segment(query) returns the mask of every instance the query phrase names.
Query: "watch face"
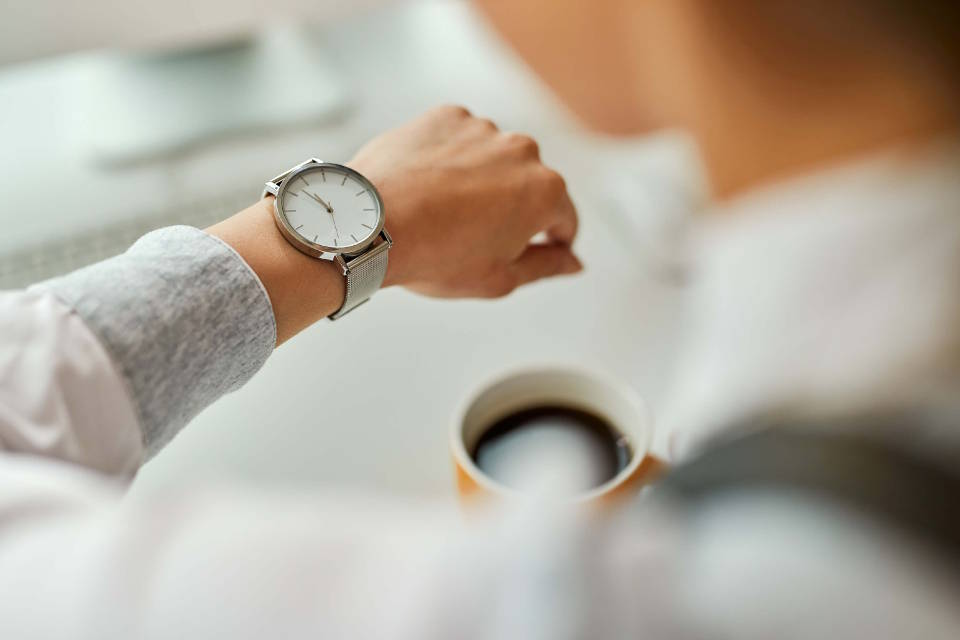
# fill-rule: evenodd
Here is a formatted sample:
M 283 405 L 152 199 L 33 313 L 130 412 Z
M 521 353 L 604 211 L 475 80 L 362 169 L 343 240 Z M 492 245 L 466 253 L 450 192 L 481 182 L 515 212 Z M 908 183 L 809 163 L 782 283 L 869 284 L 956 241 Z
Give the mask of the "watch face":
M 284 181 L 278 194 L 276 204 L 278 217 L 289 233 L 319 252 L 346 253 L 362 250 L 377 236 L 382 228 L 383 215 L 380 197 L 371 183 L 357 172 L 337 164 L 314 164 L 302 169 Z

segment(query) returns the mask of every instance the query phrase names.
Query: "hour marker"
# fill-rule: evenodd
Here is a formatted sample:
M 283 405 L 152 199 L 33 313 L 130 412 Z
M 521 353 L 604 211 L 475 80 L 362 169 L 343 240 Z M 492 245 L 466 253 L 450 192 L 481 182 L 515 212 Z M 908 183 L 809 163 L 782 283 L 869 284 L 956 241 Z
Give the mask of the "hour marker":
M 364 223 L 361 223 L 362 227 L 363 225 L 364 227 L 372 230 L 374 228 Z
M 286 196 L 287 195 L 293 197 L 299 197 L 299 193 L 291 192 L 287 192 Z
M 296 212 L 298 210 L 292 209 L 284 209 L 284 213 Z
M 336 237 L 333 241 L 335 247 L 338 247 L 338 240 Z
M 303 182 L 309 186 L 309 183 L 303 175 L 301 175 L 300 178 Z
M 358 197 L 366 193 L 366 190 L 363 190 L 359 192 L 355 195 Z
M 362 210 L 365 211 L 374 211 L 377 209 L 373 208 L 366 208 Z
M 299 231 L 304 225 L 302 224 L 295 228 L 295 231 Z
M 348 175 L 344 174 L 343 179 L 341 183 L 341 185 L 342 187 L 345 183 Z
M 358 241 L 354 234 L 350 234 L 352 239 L 355 241 L 353 242 L 358 242 Z
M 313 241 L 315 244 L 317 241 L 318 235 L 315 235 Z
M 326 182 L 325 172 L 324 168 L 321 168 L 321 175 L 323 179 L 324 182 Z

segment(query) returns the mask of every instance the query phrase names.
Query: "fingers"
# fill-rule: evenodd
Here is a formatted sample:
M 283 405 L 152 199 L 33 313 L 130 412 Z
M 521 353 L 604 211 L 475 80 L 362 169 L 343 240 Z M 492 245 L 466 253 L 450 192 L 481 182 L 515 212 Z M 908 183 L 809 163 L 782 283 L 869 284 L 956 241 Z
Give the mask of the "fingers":
M 576 236 L 578 228 L 578 219 L 575 207 L 564 187 L 564 191 L 555 209 L 555 213 L 551 224 L 545 229 L 548 240 L 553 243 L 565 245 L 572 244 Z
M 547 245 L 530 245 L 511 266 L 511 270 L 517 287 L 547 277 L 572 274 L 581 271 L 583 267 L 568 245 L 551 244 Z
M 578 227 L 578 222 L 576 209 L 569 196 L 564 178 L 556 171 L 545 166 L 541 165 L 536 171 L 532 180 L 535 190 L 539 194 L 537 211 L 539 211 L 537 232 L 545 232 L 549 241 L 553 243 L 570 245 L 574 241 Z

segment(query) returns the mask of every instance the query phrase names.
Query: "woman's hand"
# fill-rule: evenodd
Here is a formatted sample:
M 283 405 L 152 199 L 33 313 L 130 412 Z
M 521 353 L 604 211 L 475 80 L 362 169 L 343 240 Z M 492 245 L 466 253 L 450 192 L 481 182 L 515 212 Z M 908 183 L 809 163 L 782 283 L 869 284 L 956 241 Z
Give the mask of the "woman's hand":
M 400 285 L 427 295 L 441 297 L 500 297 L 519 286 L 542 278 L 577 272 L 582 267 L 570 248 L 577 230 L 577 215 L 561 176 L 541 163 L 537 145 L 529 136 L 500 132 L 490 121 L 474 117 L 461 107 L 440 107 L 401 127 L 388 132 L 368 143 L 349 164 L 375 183 L 385 203 L 386 227 L 394 239 L 384 286 Z M 531 237 L 545 231 L 547 243 L 531 245 Z
M 396 241 L 390 252 L 384 286 L 401 285 L 427 295 L 443 297 L 499 297 L 519 286 L 549 276 L 573 273 L 582 268 L 570 248 L 577 229 L 576 214 L 560 175 L 541 164 L 536 143 L 527 136 L 500 133 L 491 122 L 473 117 L 461 107 L 441 107 L 370 142 L 349 164 L 375 183 L 385 202 L 386 227 Z M 257 275 L 269 294 L 276 321 L 278 345 L 342 306 L 346 286 L 342 272 L 330 261 L 318 260 L 300 253 L 281 236 L 272 219 L 273 197 L 269 197 L 207 230 L 233 247 Z M 544 231 L 547 243 L 531 245 L 531 238 Z

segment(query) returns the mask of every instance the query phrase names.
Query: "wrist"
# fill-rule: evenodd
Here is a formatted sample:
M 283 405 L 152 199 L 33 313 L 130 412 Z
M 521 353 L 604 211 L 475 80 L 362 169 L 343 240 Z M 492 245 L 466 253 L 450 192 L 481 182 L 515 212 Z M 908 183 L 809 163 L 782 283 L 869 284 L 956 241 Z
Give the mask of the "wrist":
M 402 201 L 391 181 L 378 174 L 371 168 L 367 168 L 361 163 L 352 160 L 345 165 L 365 176 L 376 188 L 380 195 L 383 204 L 384 218 L 384 227 L 393 239 L 393 246 L 390 250 L 387 262 L 387 269 L 381 287 L 402 286 L 410 282 L 407 255 L 408 244 L 404 241 L 406 237 L 401 222 L 403 217 L 401 213 Z
M 332 314 L 342 306 L 345 297 L 346 285 L 342 271 L 333 262 L 315 259 L 300 252 L 287 241 L 278 230 L 273 219 L 273 196 L 263 199 L 245 210 L 211 227 L 206 231 L 230 245 L 247 263 L 260 279 L 270 298 L 277 327 L 277 341 L 278 345 L 313 323 Z

